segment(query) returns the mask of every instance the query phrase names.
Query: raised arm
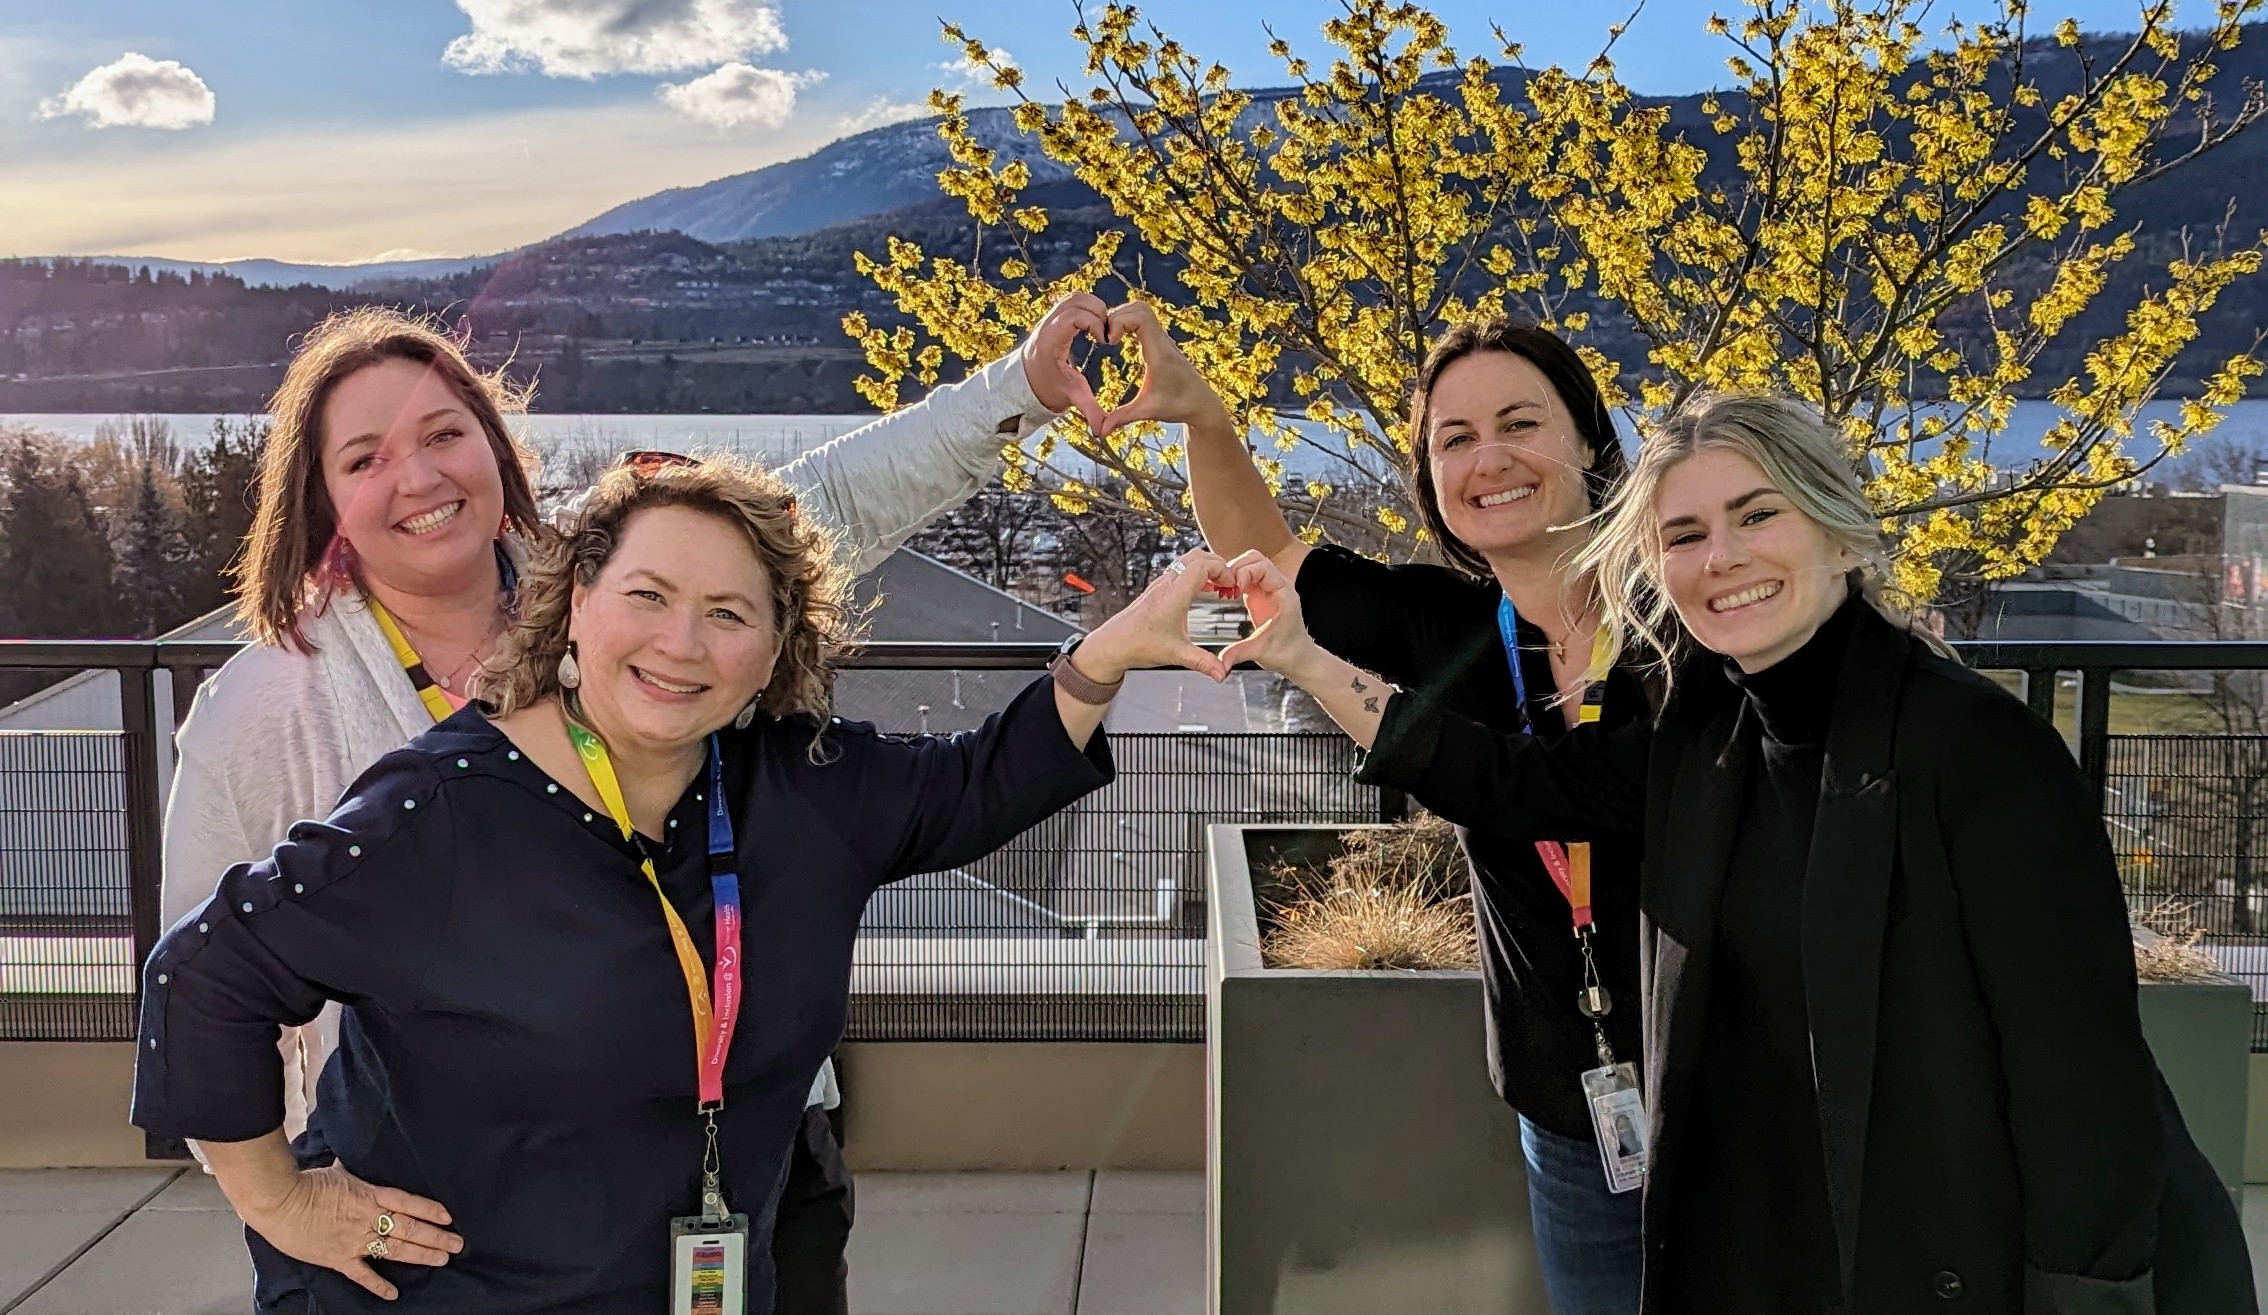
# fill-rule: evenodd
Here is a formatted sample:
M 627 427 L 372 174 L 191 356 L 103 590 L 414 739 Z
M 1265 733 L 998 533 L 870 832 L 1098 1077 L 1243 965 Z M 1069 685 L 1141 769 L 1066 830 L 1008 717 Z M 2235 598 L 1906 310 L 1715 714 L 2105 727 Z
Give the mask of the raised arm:
M 1145 375 L 1136 398 L 1105 416 L 1105 432 L 1138 419 L 1184 423 L 1190 489 L 1197 521 L 1209 547 L 1226 559 L 1255 549 L 1274 561 L 1288 577 L 1296 578 L 1309 547 L 1293 533 L 1225 405 L 1186 358 L 1149 305 L 1134 301 L 1110 311 L 1110 341 L 1132 339 L 1140 344 Z
M 845 554 L 857 574 L 871 570 L 916 532 L 973 496 L 1001 470 L 1003 447 L 1019 443 L 1075 405 L 1099 426 L 1103 416 L 1071 357 L 1072 345 L 1082 332 L 1099 341 L 1108 334 L 1103 301 L 1082 292 L 1058 301 L 1019 348 L 958 383 L 940 385 L 924 398 L 803 455 L 778 471 L 813 515 L 840 531 Z
M 1608 732 L 1583 726 L 1558 745 L 1548 745 L 1532 736 L 1500 732 L 1449 711 L 1427 690 L 1403 691 L 1322 648 L 1306 631 L 1297 590 L 1276 564 L 1256 551 L 1232 561 L 1225 572 L 1229 585 L 1241 594 L 1254 622 L 1253 633 L 1220 653 L 1223 663 L 1253 662 L 1300 685 L 1367 753 L 1357 779 L 1403 790 L 1435 813 L 1459 824 L 1485 830 L 1498 829 L 1517 816 L 1522 831 L 1555 830 L 1571 838 L 1639 835 L 1643 830 L 1650 724 L 1642 721 Z

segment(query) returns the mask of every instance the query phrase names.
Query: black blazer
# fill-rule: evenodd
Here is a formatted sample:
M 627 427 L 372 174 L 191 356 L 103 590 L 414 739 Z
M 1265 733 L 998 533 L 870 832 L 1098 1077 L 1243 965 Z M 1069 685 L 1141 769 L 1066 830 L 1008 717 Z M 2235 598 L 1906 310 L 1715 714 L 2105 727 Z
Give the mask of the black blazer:
M 1820 1130 L 1846 1312 L 2022 1311 L 2032 1315 L 2255 1312 L 2243 1235 L 2231 1202 L 2183 1128 L 2141 1034 L 2126 906 L 2095 801 L 2058 734 L 2010 695 L 1862 607 L 1842 658 L 1805 883 L 1802 942 Z M 1659 1256 L 1695 1082 L 1740 1080 L 1710 1071 L 1699 1049 L 1720 891 L 1738 823 L 1742 775 L 1731 762 L 1744 701 L 1713 656 L 1686 664 L 1656 725 L 1572 736 L 1555 747 L 1461 721 L 1421 694 L 1393 698 L 1362 778 L 1401 788 L 1457 823 L 1487 828 L 1510 812 L 1571 837 L 1640 833 L 1646 1088 L 1655 1148 L 1646 1201 L 1649 1258 Z M 1666 1294 L 1649 1284 L 1644 1309 L 1671 1310 Z M 2160 1207 L 2183 1228 L 2160 1243 Z

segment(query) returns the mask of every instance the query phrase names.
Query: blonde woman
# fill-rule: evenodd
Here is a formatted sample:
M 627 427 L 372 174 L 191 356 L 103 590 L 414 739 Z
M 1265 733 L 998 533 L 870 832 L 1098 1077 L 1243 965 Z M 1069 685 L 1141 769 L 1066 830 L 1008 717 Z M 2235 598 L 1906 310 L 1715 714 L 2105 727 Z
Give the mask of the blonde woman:
M 469 364 L 456 342 L 435 325 L 381 308 L 338 314 L 308 334 L 273 401 L 257 517 L 238 571 L 238 617 L 256 641 L 205 682 L 177 739 L 177 765 L 163 833 L 163 909 L 169 925 L 199 905 L 230 865 L 265 857 L 297 820 L 327 815 L 350 782 L 380 758 L 462 706 L 470 679 L 509 627 L 530 541 L 541 538 L 527 452 L 509 432 L 522 394 Z M 1030 434 L 1087 394 L 1068 361 L 1076 334 L 1103 335 L 1103 303 L 1082 293 L 1057 304 L 1022 348 L 969 378 L 821 448 L 781 470 L 808 518 L 839 530 L 843 559 L 857 572 L 872 568 L 924 523 L 968 497 L 998 470 L 1002 446 Z M 843 1246 L 850 1224 L 849 1185 L 822 1108 L 832 1074 L 820 1073 L 788 1193 L 780 1269 L 794 1315 L 841 1312 Z M 302 1128 L 335 1034 L 335 1012 L 283 1036 L 286 1128 Z
M 1671 669 L 1671 695 L 1658 721 L 1548 744 L 1464 722 L 1424 691 L 1398 692 L 1372 712 L 1347 687 L 1363 677 L 1305 639 L 1296 593 L 1266 561 L 1236 564 L 1263 627 L 1223 659 L 1253 658 L 1300 681 L 1369 749 L 1363 779 L 1404 788 L 1472 827 L 1533 825 L 1644 841 L 1646 1101 L 1651 1137 L 1644 1308 L 1649 1314 L 1970 1309 L 2054 1315 L 2255 1310 L 2245 1245 L 2230 1200 L 2189 1138 L 2141 1035 L 2126 907 L 2095 801 L 2056 731 L 1884 604 L 1881 532 L 1833 429 L 1800 404 L 1760 396 L 1695 398 L 1649 438 L 1583 562 L 1600 580 L 1610 635 L 1630 636 Z
M 398 1297 L 433 1315 L 546 1315 L 669 1310 L 681 1283 L 742 1274 L 748 1315 L 775 1310 L 767 1248 L 772 1206 L 815 1071 L 843 1033 L 853 941 L 866 900 L 882 883 L 970 862 L 1111 778 L 1100 723 L 1128 668 L 1179 664 L 1219 677 L 1219 660 L 1187 639 L 1187 610 L 1224 564 L 1192 553 L 977 731 L 955 736 L 890 736 L 828 716 L 832 659 L 844 641 L 847 574 L 783 482 L 734 460 L 655 461 L 622 466 L 603 478 L 573 533 L 535 553 L 521 579 L 522 616 L 471 704 L 364 771 L 326 822 L 297 824 L 269 859 L 230 868 L 213 897 L 170 930 L 147 966 L 134 1117 L 145 1129 L 200 1141 L 222 1190 L 249 1227 L 260 1312 L 369 1312 Z M 273 1029 L 306 1021 L 329 1001 L 345 1005 L 341 1042 L 303 1139 L 285 1142 Z M 687 1279 L 672 1248 L 678 1222 L 740 1239 Z

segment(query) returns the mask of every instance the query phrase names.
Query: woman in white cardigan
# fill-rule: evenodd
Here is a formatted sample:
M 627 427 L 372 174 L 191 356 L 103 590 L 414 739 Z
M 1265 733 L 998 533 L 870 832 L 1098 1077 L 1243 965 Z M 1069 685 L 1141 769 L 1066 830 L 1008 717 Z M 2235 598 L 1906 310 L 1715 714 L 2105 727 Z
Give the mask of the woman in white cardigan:
M 204 682 L 177 737 L 177 764 L 163 832 L 163 909 L 168 925 L 201 904 L 230 865 L 264 857 L 296 820 L 325 816 L 362 770 L 447 715 L 510 622 L 522 537 L 542 531 L 528 474 L 533 458 L 507 431 L 505 417 L 525 402 L 502 378 L 478 372 L 443 331 L 395 312 L 366 308 L 334 316 L 309 334 L 274 399 L 257 515 L 237 572 L 239 616 L 256 639 Z M 1094 408 L 1069 354 L 1078 333 L 1105 338 L 1104 303 L 1079 293 L 1056 304 L 1023 346 L 971 376 L 809 453 L 778 471 L 811 516 L 835 528 L 855 573 L 870 570 L 925 524 L 964 501 L 997 474 L 1004 444 L 1024 440 L 1072 405 Z M 776 1237 L 782 1315 L 842 1309 L 842 1241 L 849 1227 L 848 1185 L 822 1109 L 835 1101 L 831 1066 L 817 1080 Z M 334 1012 L 284 1036 L 287 1135 L 302 1129 L 337 1026 Z M 800 1233 L 791 1217 L 802 1195 L 813 1217 Z

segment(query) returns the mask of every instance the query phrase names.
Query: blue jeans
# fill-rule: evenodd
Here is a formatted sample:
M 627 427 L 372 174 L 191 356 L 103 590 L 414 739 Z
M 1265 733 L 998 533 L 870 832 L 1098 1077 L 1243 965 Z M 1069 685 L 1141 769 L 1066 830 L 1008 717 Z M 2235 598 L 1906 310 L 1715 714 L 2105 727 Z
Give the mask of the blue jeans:
M 1520 1122 L 1533 1231 L 1554 1315 L 1635 1315 L 1639 1309 L 1643 1251 L 1641 1228 L 1641 1190 L 1617 1195 L 1609 1192 L 1598 1149 L 1590 1139 L 1572 1140 L 1539 1127 L 1522 1115 Z

